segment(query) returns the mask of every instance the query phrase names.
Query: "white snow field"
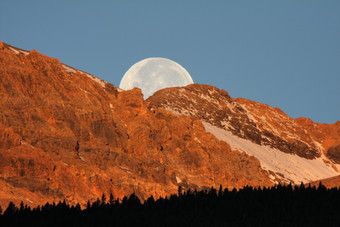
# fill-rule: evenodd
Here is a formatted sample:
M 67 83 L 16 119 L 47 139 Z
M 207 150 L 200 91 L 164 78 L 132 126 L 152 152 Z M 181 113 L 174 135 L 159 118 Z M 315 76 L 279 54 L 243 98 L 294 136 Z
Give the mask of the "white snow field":
M 288 183 L 288 181 L 284 179 L 288 179 L 297 185 L 302 182 L 306 183 L 312 181 L 318 180 L 335 176 L 340 174 L 332 167 L 332 164 L 327 164 L 322 160 L 329 161 L 325 156 L 312 160 L 306 159 L 295 155 L 284 153 L 277 149 L 272 148 L 268 146 L 260 145 L 254 143 L 248 140 L 240 138 L 225 130 L 212 125 L 203 121 L 206 131 L 214 135 L 218 139 L 226 142 L 231 145 L 232 150 L 239 150 L 257 158 L 260 162 L 263 169 L 268 171 L 269 170 L 275 173 L 274 175 L 269 172 L 269 177 L 274 183 L 278 183 L 274 178 L 280 178 Z M 338 170 L 340 165 L 335 165 Z M 283 178 L 279 175 L 281 174 L 285 177 Z

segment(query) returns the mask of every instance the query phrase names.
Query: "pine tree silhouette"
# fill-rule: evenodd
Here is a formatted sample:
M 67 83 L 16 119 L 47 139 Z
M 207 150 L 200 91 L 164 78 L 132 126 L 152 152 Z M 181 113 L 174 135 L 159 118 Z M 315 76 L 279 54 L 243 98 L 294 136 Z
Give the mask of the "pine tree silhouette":
M 101 199 L 101 206 L 107 205 L 106 204 L 106 197 L 105 193 L 103 193 Z
M 106 203 L 105 195 L 91 204 L 88 200 L 85 210 L 78 204 L 70 206 L 65 200 L 56 204 L 47 204 L 31 209 L 22 202 L 19 210 L 11 201 L 4 214 L 0 216 L 0 226 L 105 226 L 271 226 L 275 225 L 284 226 L 337 226 L 340 221 L 340 188 L 327 189 L 320 183 L 318 188 L 302 185 L 294 186 L 290 185 L 279 185 L 271 187 L 255 188 L 248 186 L 238 190 L 234 189 L 230 191 L 220 186 L 218 191 L 213 188 L 207 191 L 196 191 L 188 190 L 184 193 L 182 187 L 178 188 L 178 194 L 174 194 L 169 197 L 155 199 L 151 195 L 143 204 L 135 194 L 123 197 L 122 202 L 110 195 L 109 203 Z
M 112 207 L 114 204 L 114 200 L 115 202 L 113 194 L 111 192 L 110 194 L 109 203 Z
M 18 209 L 12 201 L 10 201 L 8 206 L 4 213 L 5 216 L 11 216 L 16 214 L 18 210 Z

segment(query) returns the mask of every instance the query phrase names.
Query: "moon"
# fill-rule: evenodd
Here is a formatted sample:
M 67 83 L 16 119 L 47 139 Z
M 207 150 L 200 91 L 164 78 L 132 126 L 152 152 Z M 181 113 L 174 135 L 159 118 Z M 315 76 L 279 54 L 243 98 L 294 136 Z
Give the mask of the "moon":
M 194 83 L 190 75 L 184 67 L 177 63 L 173 61 L 166 58 L 153 57 L 151 58 L 147 58 L 136 63 L 126 72 L 121 81 L 119 87 L 124 90 L 128 90 L 137 87 L 141 89 L 144 95 L 144 99 L 146 99 L 157 91 L 164 88 L 172 87 L 185 86 Z

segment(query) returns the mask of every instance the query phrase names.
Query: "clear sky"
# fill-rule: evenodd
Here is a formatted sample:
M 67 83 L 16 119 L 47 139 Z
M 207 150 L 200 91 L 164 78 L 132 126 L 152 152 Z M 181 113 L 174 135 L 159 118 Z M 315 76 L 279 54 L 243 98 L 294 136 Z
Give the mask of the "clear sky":
M 134 63 L 149 57 L 165 57 L 177 62 L 187 69 L 196 83 L 207 84 L 226 90 L 234 98 L 241 97 L 278 107 L 293 118 L 306 117 L 320 123 L 333 123 L 340 119 L 340 0 L 295 0 L 269 1 L 215 0 L 153 0 L 77 1 L 69 0 L 47 1 L 21 0 L 2 0 L 0 7 L 0 40 L 26 50 L 37 49 L 40 53 L 57 58 L 64 63 L 92 74 L 118 86 L 123 75 Z

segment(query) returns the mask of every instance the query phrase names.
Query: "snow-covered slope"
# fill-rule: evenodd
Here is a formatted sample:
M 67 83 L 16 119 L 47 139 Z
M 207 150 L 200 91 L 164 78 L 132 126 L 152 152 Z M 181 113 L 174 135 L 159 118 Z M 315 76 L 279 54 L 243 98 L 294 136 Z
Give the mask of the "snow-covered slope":
M 239 98 L 235 99 L 229 96 L 227 92 L 208 85 L 193 84 L 185 87 L 164 89 L 157 92 L 147 100 L 155 107 L 160 107 L 171 111 L 177 114 L 182 114 L 201 119 L 205 126 L 206 130 L 214 135 L 219 139 L 224 141 L 231 145 L 232 149 L 238 150 L 254 156 L 259 160 L 263 169 L 267 171 L 268 176 L 274 183 L 285 182 L 299 183 L 302 182 L 308 182 L 339 175 L 340 152 L 337 146 L 340 142 L 340 122 L 330 125 L 315 123 L 307 119 L 294 119 L 290 117 L 278 108 L 248 100 Z
M 0 182 L 0 206 L 7 205 L 10 200 L 18 204 L 22 201 L 29 202 L 32 207 L 59 200 L 75 205 L 77 202 L 85 206 L 87 201 L 100 197 L 103 193 L 108 194 L 113 193 L 116 199 L 134 193 L 142 200 L 153 195 L 155 199 L 160 196 L 164 197 L 177 192 L 179 185 L 184 189 L 200 190 L 219 187 L 238 188 L 248 185 L 255 187 L 272 185 L 257 159 L 236 151 L 231 151 L 230 146 L 206 131 L 200 120 L 181 115 L 175 115 L 163 109 L 150 107 L 150 102 L 144 100 L 139 88 L 121 92 L 110 83 L 101 84 L 98 80 L 70 66 L 63 64 L 57 59 L 40 54 L 34 50 L 26 53 L 10 47 L 0 41 Z
M 211 133 L 217 138 L 228 143 L 233 150 L 239 150 L 240 152 L 244 152 L 259 159 L 262 168 L 268 172 L 268 175 L 276 184 L 282 181 L 287 183 L 291 182 L 296 184 L 304 181 L 304 183 L 321 179 L 335 176 L 340 174 L 334 169 L 334 165 L 332 165 L 326 157 L 317 158 L 312 160 L 303 158 L 293 154 L 289 154 L 282 152 L 278 149 L 272 148 L 266 145 L 259 145 L 248 140 L 240 138 L 225 130 L 212 125 L 206 122 L 203 122 L 206 130 Z

